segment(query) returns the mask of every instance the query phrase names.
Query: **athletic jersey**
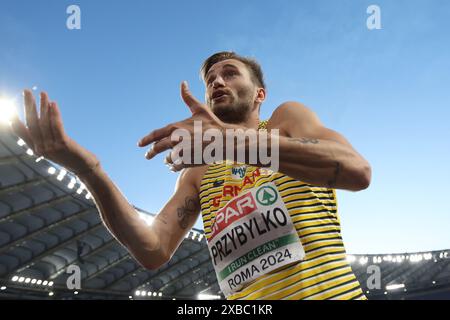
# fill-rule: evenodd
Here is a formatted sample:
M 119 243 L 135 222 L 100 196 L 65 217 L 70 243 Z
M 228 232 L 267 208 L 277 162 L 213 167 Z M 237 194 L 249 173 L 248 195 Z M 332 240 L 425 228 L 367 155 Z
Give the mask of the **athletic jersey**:
M 281 173 L 242 164 L 226 161 L 210 165 L 202 178 L 199 196 L 206 240 L 211 244 L 211 238 L 214 234 L 214 225 L 217 212 L 224 208 L 231 200 L 244 194 L 250 190 L 267 185 L 274 186 L 281 197 L 293 225 L 294 241 L 301 241 L 304 256 L 302 260 L 287 264 L 270 272 L 263 274 L 227 296 L 231 300 L 247 300 L 262 299 L 267 300 L 290 299 L 294 300 L 303 299 L 356 299 L 367 300 L 346 258 L 346 254 L 341 234 L 340 222 L 337 212 L 336 194 L 334 189 L 318 187 L 299 181 Z M 266 122 L 261 122 L 260 129 L 265 128 Z

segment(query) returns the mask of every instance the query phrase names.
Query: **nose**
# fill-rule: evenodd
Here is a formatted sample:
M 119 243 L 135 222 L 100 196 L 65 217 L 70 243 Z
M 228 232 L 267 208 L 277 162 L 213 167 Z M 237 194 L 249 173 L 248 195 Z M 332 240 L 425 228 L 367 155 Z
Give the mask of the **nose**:
M 224 82 L 222 77 L 221 76 L 217 76 L 213 81 L 212 85 L 214 89 L 220 86 L 224 86 Z

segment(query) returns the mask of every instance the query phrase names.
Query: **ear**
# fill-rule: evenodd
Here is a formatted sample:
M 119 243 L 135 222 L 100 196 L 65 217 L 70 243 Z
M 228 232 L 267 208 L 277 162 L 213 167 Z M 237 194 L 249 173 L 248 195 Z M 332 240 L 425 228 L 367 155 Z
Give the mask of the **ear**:
M 257 102 L 261 104 L 262 103 L 263 103 L 266 97 L 266 92 L 264 88 L 257 88 L 257 95 L 255 99 L 255 102 Z

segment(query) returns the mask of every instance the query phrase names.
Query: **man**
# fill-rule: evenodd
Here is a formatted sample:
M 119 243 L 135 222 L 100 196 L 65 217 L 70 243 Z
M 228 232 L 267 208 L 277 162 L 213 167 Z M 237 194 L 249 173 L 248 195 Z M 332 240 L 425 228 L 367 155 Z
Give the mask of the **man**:
M 41 94 L 39 117 L 32 94 L 29 90 L 24 91 L 27 127 L 17 119 L 13 123 L 13 129 L 36 153 L 56 162 L 77 174 L 91 192 L 105 225 L 143 266 L 150 269 L 157 269 L 170 259 L 201 212 L 213 264 L 222 290 L 229 299 L 365 299 L 358 282 L 346 260 L 336 205 L 335 188 L 357 191 L 368 187 L 371 177 L 371 170 L 367 161 L 353 149 L 349 142 L 340 134 L 323 126 L 314 112 L 297 102 L 286 102 L 275 109 L 267 123 L 259 121 L 259 110 L 266 94 L 261 68 L 255 61 L 230 52 L 221 52 L 211 56 L 204 62 L 201 72 L 206 85 L 206 106 L 190 94 L 186 82 L 181 85 L 181 96 L 192 112 L 192 117 L 151 132 L 137 144 L 142 147 L 154 143 L 146 155 L 149 160 L 161 152 L 175 148 L 180 141 L 172 138 L 175 130 L 183 130 L 194 136 L 195 123 L 201 122 L 203 131 L 214 128 L 220 132 L 238 129 L 266 129 L 270 139 L 279 139 L 279 171 L 272 172 L 259 163 L 236 163 L 235 158 L 222 160 L 210 165 L 176 162 L 173 150 L 166 158 L 166 163 L 175 171 L 182 170 L 173 195 L 158 214 L 150 228 L 143 224 L 135 211 L 104 171 L 95 155 L 80 146 L 65 134 L 57 103 L 50 101 L 45 93 Z M 279 136 L 272 133 L 275 129 L 279 129 Z M 256 148 L 263 148 L 257 139 Z

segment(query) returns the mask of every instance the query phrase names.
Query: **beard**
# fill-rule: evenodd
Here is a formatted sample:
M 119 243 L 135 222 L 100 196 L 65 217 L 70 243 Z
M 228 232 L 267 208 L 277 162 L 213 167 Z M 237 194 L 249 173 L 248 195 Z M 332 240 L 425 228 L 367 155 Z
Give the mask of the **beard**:
M 247 95 L 240 99 L 236 99 L 233 95 L 229 95 L 226 99 L 230 99 L 230 102 L 223 102 L 215 103 L 211 100 L 209 103 L 211 109 L 216 116 L 225 123 L 236 124 L 242 123 L 247 121 L 251 113 L 253 106 L 253 100 L 251 96 Z

